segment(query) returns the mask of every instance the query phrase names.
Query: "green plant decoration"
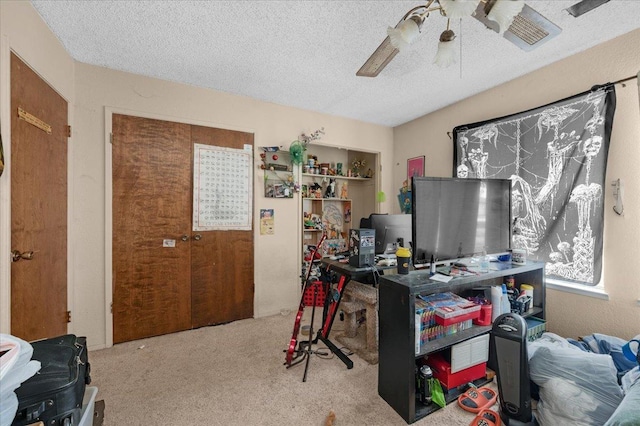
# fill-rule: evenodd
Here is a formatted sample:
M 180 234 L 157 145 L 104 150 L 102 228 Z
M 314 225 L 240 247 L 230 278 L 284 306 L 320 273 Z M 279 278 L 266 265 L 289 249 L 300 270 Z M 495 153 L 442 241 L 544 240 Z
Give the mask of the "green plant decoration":
M 292 164 L 297 165 L 301 165 L 304 161 L 304 153 L 307 149 L 308 144 L 313 141 L 320 139 L 324 133 L 324 128 L 320 128 L 309 135 L 303 133 L 300 135 L 299 139 L 292 142 L 289 148 L 289 151 Z
M 289 150 L 291 161 L 291 163 L 295 165 L 301 165 L 304 161 L 303 155 L 306 150 L 306 148 L 301 141 L 296 140 L 291 143 Z

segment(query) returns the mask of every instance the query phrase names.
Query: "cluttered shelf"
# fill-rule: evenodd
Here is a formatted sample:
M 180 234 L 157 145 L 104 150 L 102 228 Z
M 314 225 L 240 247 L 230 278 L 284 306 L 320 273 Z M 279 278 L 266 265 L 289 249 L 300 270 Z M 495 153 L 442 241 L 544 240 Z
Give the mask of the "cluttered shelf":
M 416 400 L 415 407 L 415 416 L 417 419 L 422 418 L 440 409 L 439 405 L 433 404 L 423 404 Z M 444 395 L 446 404 L 449 404 L 457 400 L 460 395 L 465 392 L 460 388 L 453 388 L 444 393 Z M 484 386 L 493 380 L 493 378 L 489 379 L 485 377 L 471 381 L 477 388 Z
M 488 358 L 488 335 L 491 331 L 493 303 L 477 305 L 476 298 L 490 299 L 491 289 L 503 288 L 503 283 L 510 283 L 512 289 L 522 290 L 526 287 L 531 293 L 530 304 L 523 308 L 522 316 L 532 321 L 530 328 L 533 334 L 544 330 L 545 293 L 544 276 L 544 263 L 527 261 L 523 264 L 504 262 L 492 264 L 488 272 L 454 277 L 447 282 L 434 280 L 430 270 L 412 271 L 405 275 L 383 275 L 379 284 L 379 343 L 378 394 L 408 423 L 412 423 L 438 409 L 437 404 L 423 404 L 416 400 L 416 367 L 425 364 L 430 366 L 436 378 L 446 387 L 445 398 L 447 403 L 456 399 L 457 380 L 463 380 L 462 384 L 477 380 L 480 386 L 486 379 L 486 365 Z M 484 350 L 474 350 L 474 362 L 471 367 L 453 372 L 453 354 L 450 361 L 439 363 L 438 358 L 445 358 L 455 350 L 467 350 L 467 345 Z
M 313 173 L 302 173 L 302 176 L 311 177 L 326 178 L 324 177 L 339 179 L 347 180 L 364 181 L 369 181 L 372 179 L 369 177 L 353 177 L 337 175 L 330 175 Z
M 420 347 L 420 351 L 415 356 L 417 359 L 427 354 L 449 347 L 454 344 L 486 333 L 491 330 L 491 325 L 488 326 L 474 326 L 471 328 L 457 332 L 448 336 L 442 337 L 438 339 L 427 342 Z

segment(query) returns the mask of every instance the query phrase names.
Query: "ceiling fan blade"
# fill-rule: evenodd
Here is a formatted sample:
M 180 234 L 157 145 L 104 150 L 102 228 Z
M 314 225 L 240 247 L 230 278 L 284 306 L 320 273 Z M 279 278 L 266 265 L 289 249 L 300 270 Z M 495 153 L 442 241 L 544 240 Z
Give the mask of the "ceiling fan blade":
M 357 72 L 356 76 L 376 77 L 396 55 L 400 51 L 392 45 L 388 36 L 384 40 L 374 52 Z

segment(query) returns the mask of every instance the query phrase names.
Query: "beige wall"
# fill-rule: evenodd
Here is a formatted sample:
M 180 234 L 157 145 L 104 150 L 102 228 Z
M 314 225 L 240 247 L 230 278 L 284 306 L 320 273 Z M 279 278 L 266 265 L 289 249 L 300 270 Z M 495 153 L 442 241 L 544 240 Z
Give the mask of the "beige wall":
M 640 207 L 640 176 L 636 170 L 640 160 L 640 119 L 637 80 L 626 82 L 626 87 L 616 84 L 617 104 L 609 153 L 605 192 L 605 224 L 603 285 L 610 298 L 606 300 L 554 290 L 547 290 L 547 317 L 549 330 L 564 336 L 575 337 L 588 333 L 597 332 L 630 338 L 640 332 L 640 279 L 633 266 L 640 255 L 640 223 L 637 212 Z M 420 155 L 426 155 L 426 176 L 451 176 L 453 159 L 453 143 L 447 135 L 455 126 L 494 118 L 540 106 L 587 90 L 592 86 L 637 75 L 640 65 L 640 29 L 522 77 L 395 128 L 394 133 L 394 187 L 398 187 L 405 178 L 404 164 L 408 158 Z M 624 187 L 624 216 L 618 216 L 612 211 L 613 199 L 610 182 L 620 177 Z
M 81 201 L 74 206 L 74 228 L 72 235 L 78 254 L 74 262 L 77 282 L 85 286 L 82 291 L 91 307 L 80 320 L 95 332 L 102 330 L 95 324 L 104 324 L 105 277 L 109 278 L 109 272 L 103 270 L 104 258 L 110 259 L 110 252 L 104 249 L 111 236 L 104 234 L 104 211 L 109 224 L 109 204 L 105 200 L 105 185 L 110 183 L 108 147 L 105 155 L 105 129 L 109 131 L 110 124 L 105 122 L 105 107 L 125 113 L 251 132 L 255 134 L 254 171 L 254 217 L 258 217 L 260 208 L 273 208 L 275 216 L 275 235 L 261 236 L 257 226 L 255 230 L 255 288 L 254 315 L 258 317 L 279 313 L 283 309 L 293 309 L 299 304 L 300 272 L 299 244 L 301 240 L 299 196 L 292 199 L 264 199 L 263 172 L 259 170 L 261 146 L 289 145 L 302 131 L 309 133 L 323 126 L 326 134 L 320 139 L 323 144 L 380 152 L 383 162 L 392 159 L 392 129 L 267 103 L 248 98 L 144 77 L 83 64 L 76 64 L 76 121 L 74 134 L 77 144 L 76 157 L 72 159 L 76 167 L 76 173 L 72 178 L 75 183 L 76 199 Z M 382 178 L 387 182 L 391 181 L 389 172 Z
M 45 42 L 55 44 L 55 40 L 29 3 L 2 3 L 2 32 L 5 33 L 5 20 L 14 23 L 9 32 L 10 40 L 34 39 L 34 46 L 25 49 L 25 60 L 43 75 L 50 69 L 54 74 L 62 68 L 60 79 L 49 80 L 53 87 L 76 93 L 75 99 L 71 98 L 70 109 L 73 113 L 70 158 L 70 227 L 69 244 L 73 249 L 69 262 L 72 320 L 70 331 L 87 336 L 91 347 L 96 348 L 109 344 L 111 318 L 106 309 L 111 299 L 108 267 L 110 258 L 108 229 L 110 218 L 109 202 L 104 200 L 110 184 L 109 147 L 105 142 L 105 133 L 111 128 L 105 110 L 255 133 L 254 206 L 254 219 L 262 208 L 273 208 L 275 212 L 275 235 L 263 236 L 255 229 L 255 289 L 254 312 L 256 317 L 275 314 L 284 309 L 294 309 L 299 304 L 300 272 L 299 244 L 301 240 L 299 196 L 292 199 L 266 199 L 263 195 L 263 173 L 258 167 L 260 160 L 258 147 L 280 145 L 287 147 L 302 132 L 309 133 L 324 126 L 325 133 L 320 142 L 326 145 L 380 153 L 381 164 L 390 164 L 393 154 L 392 128 L 285 107 L 248 98 L 139 76 L 78 63 L 74 66 L 67 55 L 57 46 L 58 53 L 63 59 L 51 58 L 51 54 L 44 55 L 37 46 Z M 378 174 L 383 190 L 390 193 L 391 167 L 383 167 L 383 172 Z M 2 300 L 3 315 L 2 330 L 8 331 L 6 303 Z M 4 274 L 1 286 L 3 293 L 8 295 L 8 274 Z M 3 228 L 3 247 L 8 247 L 5 237 L 7 230 Z M 390 208 L 388 201 L 381 206 L 382 212 Z M 2 106 L 9 102 L 3 95 Z M 39 31 L 29 31 L 35 24 Z M 40 54 L 51 62 L 41 60 Z

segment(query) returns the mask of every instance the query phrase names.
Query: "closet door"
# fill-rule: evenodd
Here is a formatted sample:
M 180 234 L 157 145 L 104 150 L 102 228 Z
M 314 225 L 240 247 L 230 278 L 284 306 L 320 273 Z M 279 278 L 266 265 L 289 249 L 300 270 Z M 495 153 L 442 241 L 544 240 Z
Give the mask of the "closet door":
M 253 146 L 253 134 L 114 114 L 112 122 L 113 200 L 113 313 L 114 343 L 184 330 L 194 327 L 224 323 L 253 316 L 254 291 L 253 278 L 253 231 L 194 231 L 192 223 L 194 144 L 200 144 L 239 149 Z
M 216 324 L 253 317 L 254 291 L 254 277 L 253 230 L 226 230 L 216 231 L 192 232 L 191 270 L 192 280 L 192 327 L 197 327 Z M 197 126 L 192 126 L 192 143 L 237 149 L 244 149 L 248 145 L 253 146 L 253 134 L 228 130 Z M 228 176 L 232 179 L 237 177 Z
M 191 325 L 191 268 L 190 264 L 191 196 L 191 126 L 185 124 L 114 114 L 112 123 L 113 245 L 113 341 L 116 343 L 189 329 Z

